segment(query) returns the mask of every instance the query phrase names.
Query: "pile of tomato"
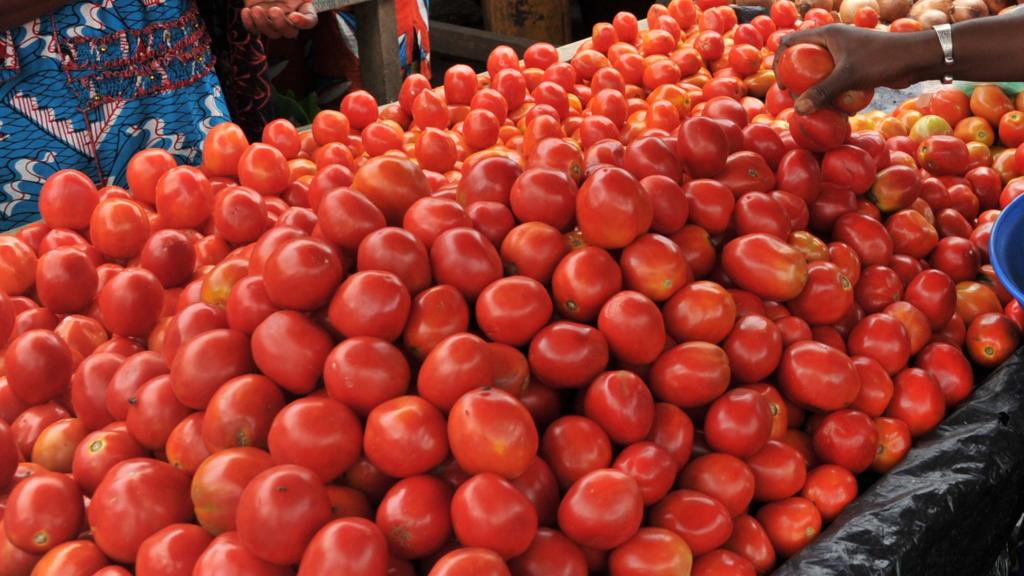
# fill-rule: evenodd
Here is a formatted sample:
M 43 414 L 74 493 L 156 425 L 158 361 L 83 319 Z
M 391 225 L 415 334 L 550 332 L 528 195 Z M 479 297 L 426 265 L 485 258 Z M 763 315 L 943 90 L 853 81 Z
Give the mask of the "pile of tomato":
M 181 166 L 165 150 L 140 151 L 127 166 L 128 189 L 96 186 L 81 173 L 63 170 L 47 178 L 38 204 L 43 220 L 0 239 L 0 573 L 6 576 L 231 575 L 631 576 L 764 574 L 811 542 L 858 494 L 858 473 L 888 471 L 972 391 L 974 370 L 998 366 L 1017 348 L 1024 315 L 987 264 L 989 234 L 1000 209 L 1024 190 L 1024 107 L 989 85 L 967 95 L 948 88 L 885 113 L 854 114 L 871 100 L 871 91 L 849 92 L 813 115 L 795 115 L 792 98 L 826 76 L 834 65 L 827 51 L 810 45 L 773 53 L 788 31 L 828 23 L 832 15 L 782 2 L 745 25 L 727 5 L 675 0 L 651 7 L 644 31 L 630 13 L 600 25 L 567 63 L 550 44 L 491 52 L 487 77 L 454 65 L 435 89 L 419 74 L 405 80 L 399 102 L 380 108 L 367 92 L 355 91 L 304 130 L 278 119 L 251 145 L 237 125 L 221 124 L 208 133 L 200 167 Z

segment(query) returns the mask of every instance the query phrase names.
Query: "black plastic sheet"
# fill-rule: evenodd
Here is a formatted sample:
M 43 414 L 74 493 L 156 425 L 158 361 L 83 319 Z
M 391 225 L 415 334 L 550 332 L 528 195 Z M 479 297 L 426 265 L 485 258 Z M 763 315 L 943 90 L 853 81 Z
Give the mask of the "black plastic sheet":
M 880 478 L 855 501 L 815 541 L 779 568 L 774 576 L 827 576 L 942 575 L 1017 576 L 1011 568 L 1016 562 L 1016 543 L 1010 542 L 1014 526 L 1024 511 L 1024 351 L 1018 351 L 1009 361 L 990 374 L 970 398 L 929 435 L 920 440 L 901 464 Z

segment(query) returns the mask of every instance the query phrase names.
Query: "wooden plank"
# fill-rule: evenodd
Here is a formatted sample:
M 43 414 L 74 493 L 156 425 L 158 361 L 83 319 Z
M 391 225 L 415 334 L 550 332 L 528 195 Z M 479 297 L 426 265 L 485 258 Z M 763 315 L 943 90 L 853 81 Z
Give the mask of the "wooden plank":
M 398 48 L 395 0 L 375 0 L 356 4 L 354 10 L 357 21 L 356 32 L 359 49 L 360 71 L 363 86 L 381 102 L 390 102 L 397 99 L 402 81 Z
M 557 45 L 568 41 L 571 37 L 571 28 L 569 0 L 483 0 L 482 5 L 485 24 L 489 31 L 505 35 L 525 37 L 537 41 L 550 42 Z
M 513 47 L 520 55 L 534 42 L 526 38 L 504 35 L 468 27 L 440 22 L 431 22 L 430 27 L 431 51 L 460 59 L 482 62 L 486 60 L 488 54 L 496 47 L 500 45 L 508 45 Z

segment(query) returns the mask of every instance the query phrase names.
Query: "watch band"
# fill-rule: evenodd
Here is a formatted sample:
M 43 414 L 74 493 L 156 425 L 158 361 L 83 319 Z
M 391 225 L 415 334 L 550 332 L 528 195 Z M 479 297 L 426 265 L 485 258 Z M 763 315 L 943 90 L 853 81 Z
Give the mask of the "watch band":
M 952 29 L 950 24 L 942 24 L 932 27 L 937 35 L 943 54 L 944 61 L 947 66 L 954 64 Z M 943 83 L 948 84 L 953 82 L 952 76 L 948 75 L 944 75 L 942 79 Z

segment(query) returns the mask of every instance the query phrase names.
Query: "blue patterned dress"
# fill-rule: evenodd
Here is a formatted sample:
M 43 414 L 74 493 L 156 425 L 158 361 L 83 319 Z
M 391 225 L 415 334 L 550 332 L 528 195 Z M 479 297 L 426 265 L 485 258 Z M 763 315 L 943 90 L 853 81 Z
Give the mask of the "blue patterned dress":
M 125 167 L 133 153 L 148 146 L 167 149 L 183 163 L 199 163 L 199 147 L 207 130 L 228 118 L 227 107 L 214 70 L 207 33 L 192 0 L 75 0 L 56 12 L 0 34 L 0 232 L 38 219 L 37 200 L 44 178 L 62 168 L 73 168 L 83 171 L 100 184 L 124 184 Z

